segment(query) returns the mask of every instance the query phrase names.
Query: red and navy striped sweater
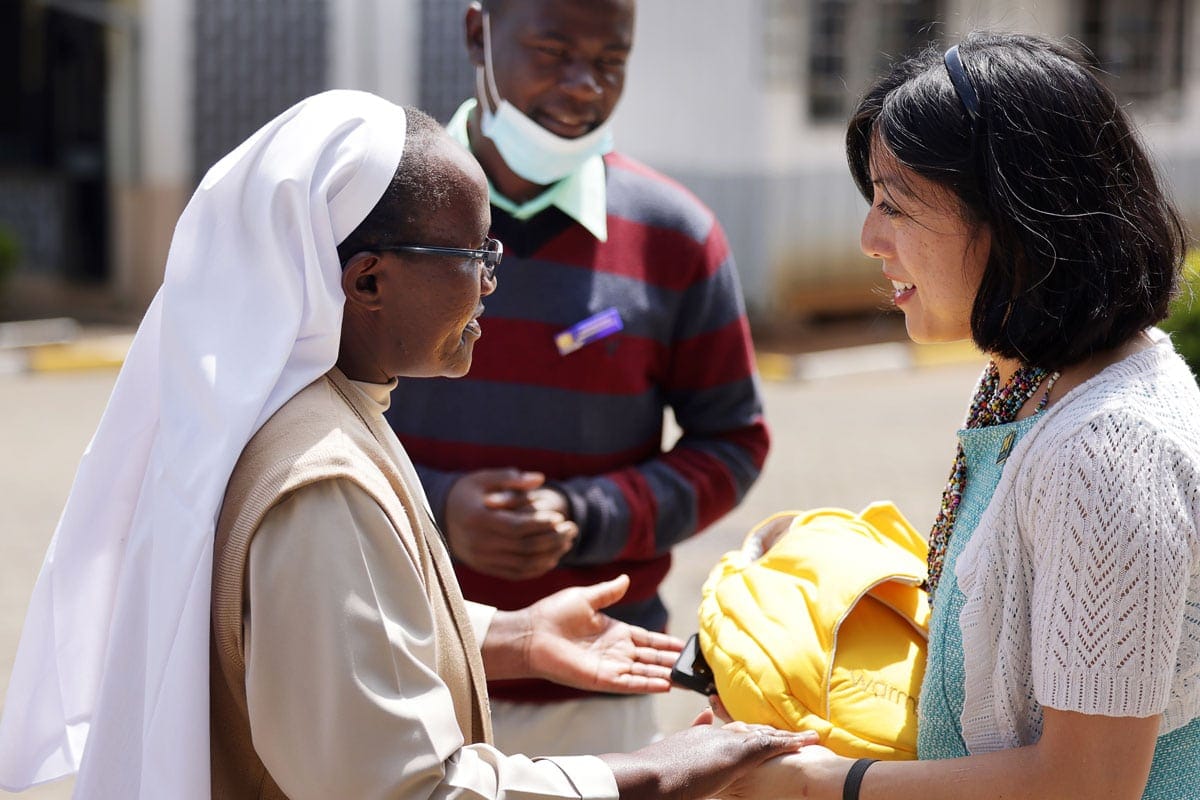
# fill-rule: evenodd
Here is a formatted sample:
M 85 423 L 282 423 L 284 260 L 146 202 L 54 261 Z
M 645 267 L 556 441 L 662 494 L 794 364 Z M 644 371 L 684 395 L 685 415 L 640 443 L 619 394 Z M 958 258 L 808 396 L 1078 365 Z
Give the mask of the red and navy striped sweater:
M 654 630 L 666 627 L 666 610 L 656 592 L 670 565 L 670 547 L 701 530 L 733 508 L 758 476 L 769 448 L 748 325 L 734 263 L 723 232 L 711 212 L 684 188 L 625 156 L 605 156 L 608 240 L 600 243 L 582 226 L 553 206 L 523 222 L 492 206 L 492 235 L 504 242 L 505 252 L 498 288 L 490 298 L 469 376 L 459 379 L 400 380 L 387 416 L 417 467 L 440 524 L 449 487 L 465 471 L 506 466 L 539 471 L 568 496 L 580 533 L 574 548 L 553 571 L 530 581 L 510 582 L 455 565 L 466 597 L 504 609 L 521 608 L 567 585 L 585 585 L 627 572 L 633 581 L 621 605 L 605 610 L 616 617 Z M 619 310 L 625 329 L 564 356 L 555 348 L 555 334 L 611 306 Z M 538 681 L 493 682 L 491 695 L 508 699 L 546 701 L 581 695 L 577 690 Z M 662 452 L 663 411 L 669 405 L 684 435 L 668 452 Z

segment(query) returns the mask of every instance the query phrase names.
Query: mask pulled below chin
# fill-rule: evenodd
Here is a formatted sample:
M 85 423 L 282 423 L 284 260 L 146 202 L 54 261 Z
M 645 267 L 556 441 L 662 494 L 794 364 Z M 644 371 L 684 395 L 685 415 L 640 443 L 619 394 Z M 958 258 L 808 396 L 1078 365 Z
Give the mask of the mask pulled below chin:
M 577 138 L 563 138 L 542 127 L 500 96 L 493 75 L 489 17 L 485 14 L 483 19 L 485 63 L 476 70 L 477 95 L 481 104 L 481 131 L 495 146 L 509 168 L 520 177 L 538 185 L 549 185 L 573 173 L 592 157 L 604 155 L 613 149 L 611 117 L 591 132 Z M 496 100 L 496 111 L 492 112 L 488 97 Z

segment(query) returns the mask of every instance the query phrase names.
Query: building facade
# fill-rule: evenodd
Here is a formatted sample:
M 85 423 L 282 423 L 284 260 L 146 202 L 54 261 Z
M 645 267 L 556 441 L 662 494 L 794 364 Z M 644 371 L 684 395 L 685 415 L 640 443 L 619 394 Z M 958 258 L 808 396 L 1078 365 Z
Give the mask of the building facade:
M 1076 39 L 1093 51 L 1114 90 L 1129 105 L 1194 231 L 1200 231 L 1200 54 L 1200 3 L 1183 0 L 759 0 L 734 4 L 722 0 L 655 0 L 640 3 L 637 46 L 618 124 L 621 146 L 686 183 L 713 207 L 727 228 L 740 264 L 748 301 L 760 321 L 875 308 L 887 301 L 871 288 L 882 286 L 878 264 L 862 256 L 857 242 L 867 207 L 849 178 L 844 159 L 844 125 L 859 95 L 890 59 L 932 41 L 948 47 L 966 31 L 985 27 L 1039 32 Z
M 137 318 L 160 283 L 173 225 L 204 170 L 257 127 L 302 96 L 330 87 L 363 88 L 446 119 L 474 84 L 464 52 L 461 23 L 465 0 L 13 0 L 0 7 L 0 235 L 17 239 L 21 255 L 18 273 L 0 292 L 0 314 L 9 318 L 49 313 Z M 763 321 L 863 310 L 877 305 L 878 266 L 858 253 L 858 231 L 866 209 L 843 165 L 843 124 L 858 95 L 889 58 L 930 42 L 949 43 L 972 27 L 1004 27 L 1074 37 L 1090 48 L 1117 93 L 1129 103 L 1194 229 L 1200 225 L 1200 13 L 1184 0 L 642 0 L 625 96 L 617 110 L 616 133 L 620 148 L 683 182 L 715 210 L 730 234 L 752 315 Z

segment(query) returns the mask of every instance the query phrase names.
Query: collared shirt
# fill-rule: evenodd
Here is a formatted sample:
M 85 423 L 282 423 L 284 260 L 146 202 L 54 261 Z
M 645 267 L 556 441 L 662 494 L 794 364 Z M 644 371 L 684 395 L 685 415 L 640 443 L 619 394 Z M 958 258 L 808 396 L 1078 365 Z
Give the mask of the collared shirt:
M 592 156 L 578 170 L 546 188 L 542 193 L 523 203 L 517 203 L 499 193 L 489 179 L 488 184 L 491 203 L 516 219 L 523 220 L 530 218 L 551 206 L 555 206 L 579 223 L 601 242 L 607 241 L 607 200 L 603 156 Z M 476 108 L 477 100 L 471 97 L 462 104 L 447 125 L 447 132 L 458 142 L 470 150 L 467 122 L 469 114 Z

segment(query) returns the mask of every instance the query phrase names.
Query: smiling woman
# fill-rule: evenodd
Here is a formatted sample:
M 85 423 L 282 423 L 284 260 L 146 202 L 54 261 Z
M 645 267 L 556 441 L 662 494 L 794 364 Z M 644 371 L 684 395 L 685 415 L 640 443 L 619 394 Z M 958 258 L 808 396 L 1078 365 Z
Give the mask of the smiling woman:
M 894 304 L 904 312 L 907 330 L 913 341 L 924 343 L 956 341 L 970 337 L 970 313 L 989 257 L 991 236 L 989 226 L 964 220 L 961 207 L 949 190 L 901 165 L 884 143 L 877 141 L 872 151 L 872 205 L 862 229 L 861 244 L 864 253 L 883 262 L 883 275 L 894 284 Z
M 917 732 L 919 761 L 878 763 L 840 758 L 820 746 L 786 758 L 765 775 L 781 797 L 869 798 L 1179 798 L 1200 796 L 1200 419 L 1197 382 L 1156 325 L 1164 318 L 1179 275 L 1186 235 L 1124 111 L 1078 53 L 1036 35 L 974 33 L 945 53 L 933 49 L 897 63 L 862 99 L 847 130 L 851 174 L 871 206 L 862 230 L 862 250 L 881 261 L 914 341 L 969 339 L 992 358 L 976 389 L 929 544 L 927 587 L 933 605 Z

